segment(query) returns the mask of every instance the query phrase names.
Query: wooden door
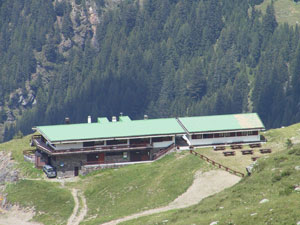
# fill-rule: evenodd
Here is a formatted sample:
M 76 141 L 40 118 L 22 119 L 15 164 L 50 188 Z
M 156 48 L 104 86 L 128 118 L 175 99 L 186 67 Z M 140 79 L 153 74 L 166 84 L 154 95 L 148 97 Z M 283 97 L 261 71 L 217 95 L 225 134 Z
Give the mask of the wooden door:
M 149 151 L 142 151 L 141 154 L 142 152 L 141 157 L 141 161 L 146 161 L 150 159 L 149 155 Z
M 105 159 L 105 153 L 99 153 L 98 156 L 98 162 L 100 163 L 104 163 Z
M 139 151 L 134 151 L 130 152 L 130 161 L 141 161 L 141 152 Z
M 74 176 L 78 176 L 79 172 L 79 167 L 75 167 L 74 170 Z

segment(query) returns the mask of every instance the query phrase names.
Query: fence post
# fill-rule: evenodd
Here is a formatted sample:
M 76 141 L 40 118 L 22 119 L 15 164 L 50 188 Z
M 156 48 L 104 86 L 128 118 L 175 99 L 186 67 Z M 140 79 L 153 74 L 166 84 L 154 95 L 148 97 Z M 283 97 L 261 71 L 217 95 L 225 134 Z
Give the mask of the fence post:
M 191 145 L 189 146 L 190 152 L 192 154 L 194 150 L 194 146 Z

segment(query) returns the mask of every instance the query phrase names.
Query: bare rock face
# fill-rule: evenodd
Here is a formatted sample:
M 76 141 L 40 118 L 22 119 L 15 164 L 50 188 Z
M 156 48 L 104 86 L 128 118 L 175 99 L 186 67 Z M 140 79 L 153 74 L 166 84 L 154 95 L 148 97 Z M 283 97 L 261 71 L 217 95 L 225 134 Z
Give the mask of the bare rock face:
M 20 88 L 16 89 L 13 93 L 10 94 L 10 104 L 12 108 L 18 108 L 19 106 L 28 107 L 26 106 L 31 106 L 35 99 L 35 93 L 32 89 L 31 91 L 30 87 L 26 90 L 25 91 Z M 13 117 L 12 113 L 10 110 L 7 114 L 7 117 L 14 120 Z
M 2 151 L 0 153 L 0 186 L 3 185 L 8 182 L 10 183 L 18 181 L 19 176 L 18 171 L 17 172 L 14 168 L 14 163 L 11 159 L 11 153 L 7 153 Z
M 0 151 L 0 208 L 9 208 L 11 204 L 7 204 L 6 198 L 6 194 L 4 194 L 5 186 L 6 183 L 13 183 L 19 180 L 19 175 L 18 171 L 14 168 L 14 163 L 11 158 L 11 153 L 3 152 L 5 151 Z
M 71 40 L 69 38 L 67 39 L 63 39 L 62 41 L 59 45 L 59 51 L 61 52 L 65 52 L 72 48 L 73 44 Z
M 15 119 L 15 117 L 12 111 L 11 110 L 7 110 L 6 113 L 8 123 L 9 122 L 13 122 Z

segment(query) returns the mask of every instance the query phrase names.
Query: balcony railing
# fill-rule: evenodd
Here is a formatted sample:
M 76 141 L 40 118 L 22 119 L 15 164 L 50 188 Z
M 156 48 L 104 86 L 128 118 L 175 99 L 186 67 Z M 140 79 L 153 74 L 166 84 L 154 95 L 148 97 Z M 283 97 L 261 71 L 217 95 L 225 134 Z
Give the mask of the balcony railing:
M 40 135 L 36 135 L 32 136 L 32 145 L 36 146 L 39 149 L 51 155 L 75 154 L 86 153 L 93 153 L 100 152 L 115 151 L 134 150 L 151 148 L 152 146 L 151 144 L 145 143 L 138 144 L 122 145 L 118 145 L 98 146 L 91 147 L 73 148 L 60 150 L 56 150 L 49 145 L 42 141 L 42 139 Z

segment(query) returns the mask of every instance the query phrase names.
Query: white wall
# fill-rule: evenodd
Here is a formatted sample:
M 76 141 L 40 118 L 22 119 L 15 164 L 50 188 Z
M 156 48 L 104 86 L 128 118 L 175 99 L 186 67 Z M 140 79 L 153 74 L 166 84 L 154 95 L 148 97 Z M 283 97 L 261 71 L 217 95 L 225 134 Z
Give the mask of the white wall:
M 251 142 L 260 141 L 260 135 L 250 135 L 252 136 L 248 136 L 230 137 L 216 138 L 198 139 L 190 139 L 191 144 L 194 145 L 208 145 L 228 143 L 228 144 L 236 142 Z
M 151 141 L 153 145 L 154 148 L 162 148 L 167 147 L 174 143 L 175 143 L 175 136 L 173 136 L 172 139 L 172 141 L 157 142 L 152 142 L 152 139 Z
M 83 147 L 83 143 L 81 142 L 82 143 L 77 143 L 61 144 L 56 144 L 55 150 L 59 150 L 72 149 L 81 148 Z
M 162 148 L 170 146 L 173 142 L 174 144 L 174 141 L 166 141 L 164 142 L 153 142 L 153 147 L 156 148 Z

